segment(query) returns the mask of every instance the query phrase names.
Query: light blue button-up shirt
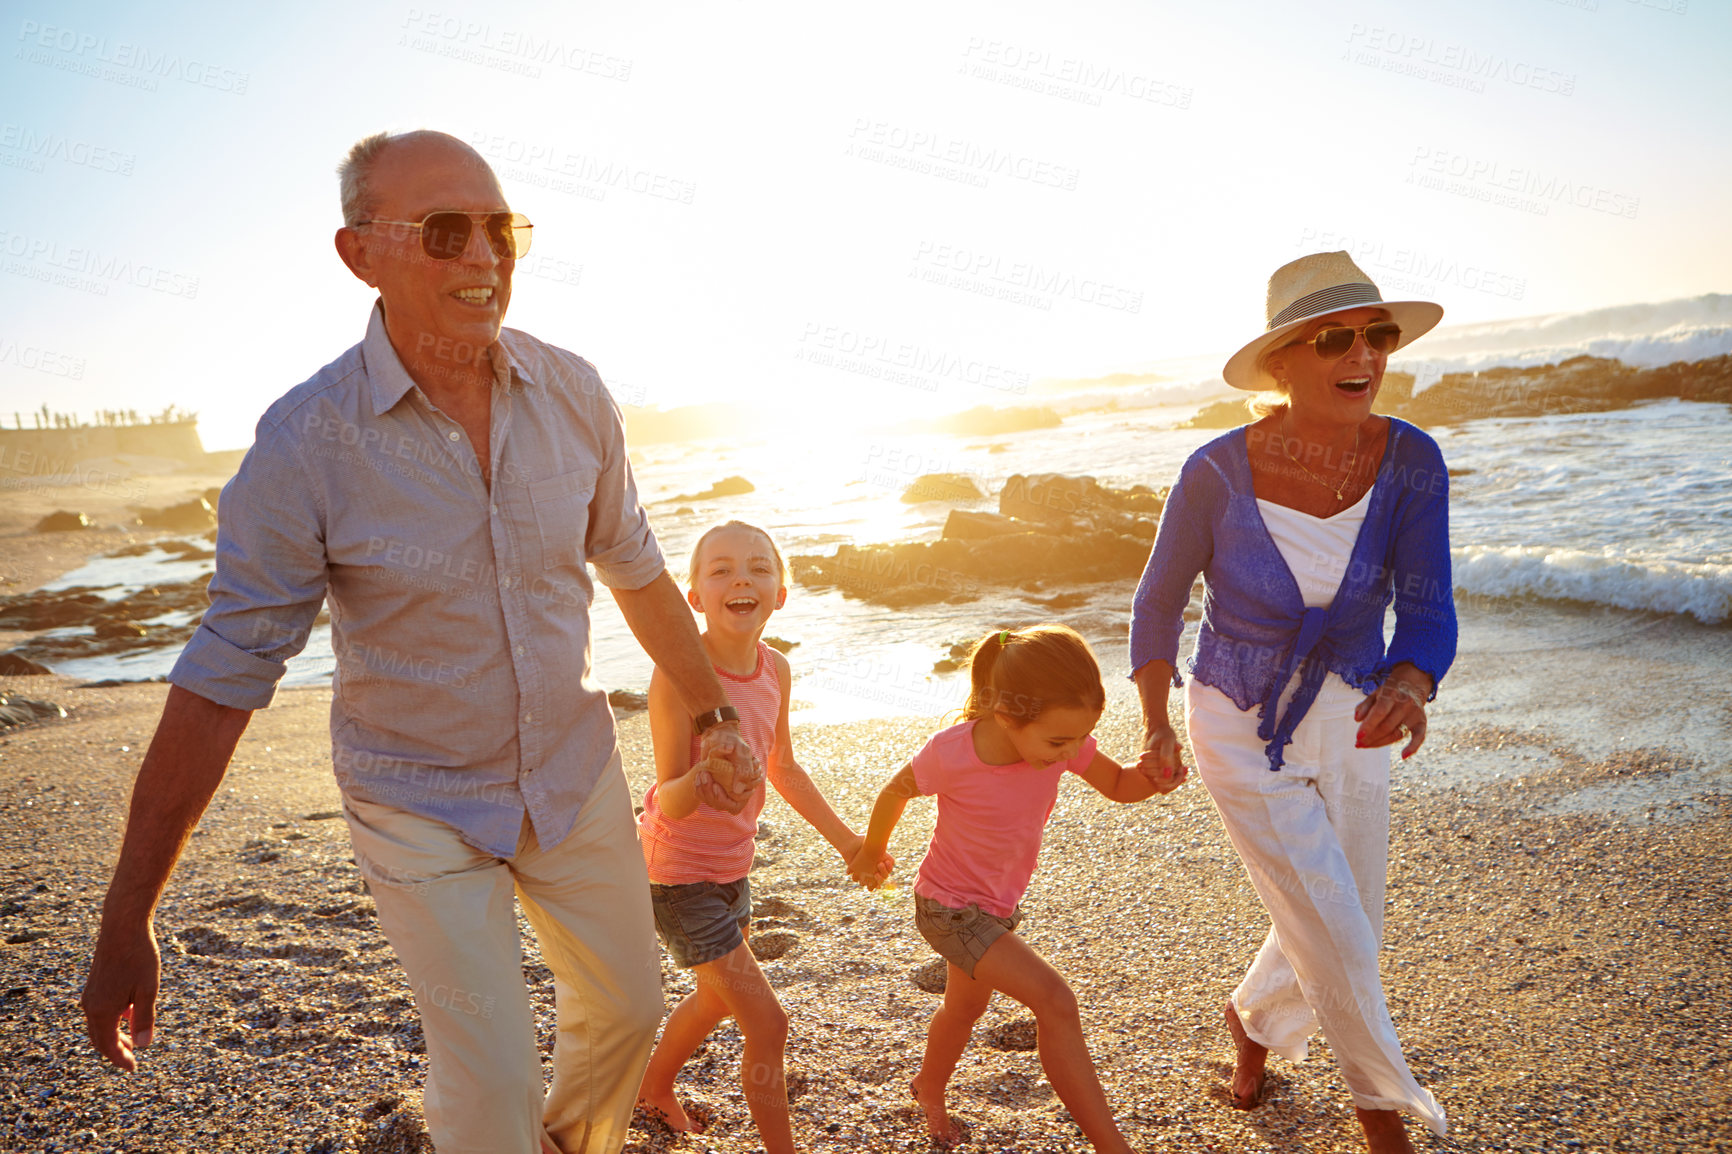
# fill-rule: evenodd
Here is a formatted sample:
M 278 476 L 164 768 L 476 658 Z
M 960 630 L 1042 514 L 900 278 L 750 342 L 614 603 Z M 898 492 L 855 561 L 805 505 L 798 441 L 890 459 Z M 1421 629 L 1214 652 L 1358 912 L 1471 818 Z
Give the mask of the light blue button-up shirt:
M 382 305 L 375 305 L 365 339 L 273 404 L 257 427 L 255 444 L 222 494 L 211 606 L 169 677 L 172 682 L 220 704 L 250 710 L 268 706 L 287 660 L 302 649 L 322 603 L 328 601 L 336 663 L 331 722 L 335 770 L 343 792 L 447 822 L 479 849 L 511 858 L 526 812 L 543 847 L 562 841 L 617 747 L 611 710 L 590 666 L 588 563 L 608 585 L 640 589 L 664 572 L 665 562 L 637 496 L 618 410 L 590 363 L 514 330 L 502 329 L 491 408 L 491 492 L 462 427 L 432 405 L 408 375 L 387 338 Z

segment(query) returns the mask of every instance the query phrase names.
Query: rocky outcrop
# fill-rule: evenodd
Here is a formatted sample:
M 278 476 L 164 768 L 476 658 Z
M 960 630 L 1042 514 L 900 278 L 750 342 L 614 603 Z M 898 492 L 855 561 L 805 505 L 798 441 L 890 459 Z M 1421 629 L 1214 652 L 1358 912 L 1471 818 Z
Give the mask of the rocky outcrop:
M 84 530 L 92 525 L 86 514 L 66 511 L 57 511 L 41 518 L 33 528 L 33 532 L 56 532 Z
M 37 676 L 51 674 L 50 669 L 14 651 L 0 652 L 0 676 Z
M 832 557 L 801 555 L 790 559 L 796 582 L 816 588 L 835 588 L 847 595 L 894 607 L 975 600 L 987 588 L 1045 589 L 1051 586 L 1135 578 L 1142 571 L 1157 526 L 1162 496 L 1144 487 L 1115 491 L 1092 478 L 1044 474 L 1011 476 L 999 494 L 1000 514 L 952 510 L 940 540 L 892 545 L 840 546 Z
M 902 502 L 911 504 L 929 502 L 970 501 L 977 500 L 984 496 L 970 475 L 953 473 L 933 473 L 922 475 L 916 478 L 902 496 Z
M 755 491 L 755 486 L 743 477 L 731 476 L 719 481 L 703 492 L 683 495 L 667 499 L 664 503 L 701 501 L 745 494 Z
M 148 587 L 118 600 L 107 599 L 94 589 L 80 587 L 51 591 L 33 591 L 0 599 L 0 628 L 34 632 L 77 629 L 79 633 L 34 637 L 12 652 L 26 660 L 51 666 L 59 662 L 186 642 L 197 625 L 147 624 L 150 618 L 177 611 L 199 616 L 208 605 L 208 575 L 183 582 Z
M 139 515 L 140 524 L 148 528 L 185 533 L 201 533 L 216 527 L 216 511 L 202 495 L 189 501 L 159 509 L 141 511 Z
M 0 731 L 47 718 L 59 718 L 67 716 L 65 709 L 57 704 L 29 699 L 10 694 L 0 693 Z

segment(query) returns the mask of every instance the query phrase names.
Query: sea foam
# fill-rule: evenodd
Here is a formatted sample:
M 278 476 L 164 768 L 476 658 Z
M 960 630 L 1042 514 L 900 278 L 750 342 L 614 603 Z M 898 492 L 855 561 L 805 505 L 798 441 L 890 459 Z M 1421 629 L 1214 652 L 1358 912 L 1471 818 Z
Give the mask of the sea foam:
M 1732 353 L 1732 294 L 1708 294 L 1677 300 L 1440 328 L 1406 351 L 1391 358 L 1390 368 L 1415 374 L 1416 393 L 1450 373 L 1475 372 L 1498 367 L 1530 367 L 1557 363 L 1582 355 L 1613 359 L 1635 368 L 1655 368 L 1678 362 L 1692 362 Z
M 1640 611 L 1686 614 L 1706 624 L 1723 624 L 1732 616 L 1732 565 L 1618 558 L 1575 550 L 1537 546 L 1485 547 L 1452 548 L 1454 583 L 1459 592 L 1502 598 L 1529 596 L 1552 600 L 1567 600 Z

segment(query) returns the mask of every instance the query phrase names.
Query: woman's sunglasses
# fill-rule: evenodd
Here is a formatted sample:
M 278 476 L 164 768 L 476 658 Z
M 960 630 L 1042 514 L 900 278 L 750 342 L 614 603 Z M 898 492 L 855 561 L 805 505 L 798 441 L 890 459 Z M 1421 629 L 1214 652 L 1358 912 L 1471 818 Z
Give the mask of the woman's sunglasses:
M 1339 359 L 1350 351 L 1358 335 L 1363 333 L 1367 346 L 1376 353 L 1385 354 L 1391 352 L 1399 343 L 1401 331 L 1399 325 L 1391 321 L 1379 321 L 1356 327 L 1339 326 L 1324 328 L 1307 340 L 1295 342 L 1296 345 L 1309 344 L 1320 358 L 1326 360 Z
M 533 225 L 524 215 L 510 212 L 470 213 L 455 211 L 437 211 L 429 214 L 420 222 L 397 221 L 377 219 L 358 222 L 354 227 L 373 225 L 391 225 L 419 230 L 423 252 L 434 261 L 448 261 L 460 257 L 469 244 L 474 222 L 481 222 L 492 250 L 499 259 L 517 259 L 525 255 L 530 248 Z

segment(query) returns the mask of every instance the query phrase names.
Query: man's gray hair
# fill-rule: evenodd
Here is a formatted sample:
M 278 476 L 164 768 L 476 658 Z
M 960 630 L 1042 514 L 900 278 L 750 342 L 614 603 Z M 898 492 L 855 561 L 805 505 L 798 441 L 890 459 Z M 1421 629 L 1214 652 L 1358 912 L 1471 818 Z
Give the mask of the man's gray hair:
M 368 184 L 376 160 L 393 138 L 388 132 L 380 132 L 363 138 L 355 144 L 337 170 L 340 180 L 341 207 L 345 226 L 351 227 L 368 218 L 374 208 Z

